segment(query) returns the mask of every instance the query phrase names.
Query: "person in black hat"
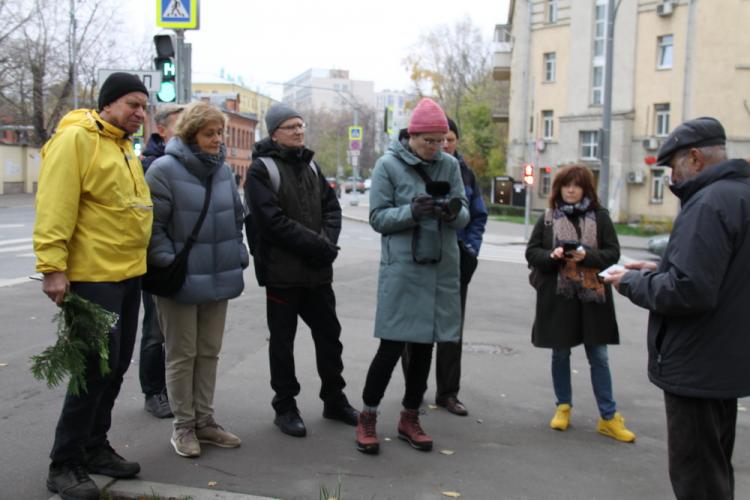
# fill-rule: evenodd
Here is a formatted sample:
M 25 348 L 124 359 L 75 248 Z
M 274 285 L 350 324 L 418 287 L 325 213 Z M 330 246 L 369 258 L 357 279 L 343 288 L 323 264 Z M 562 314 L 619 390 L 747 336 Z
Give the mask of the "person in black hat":
M 44 274 L 43 292 L 59 306 L 68 290 L 117 314 L 119 318 L 110 334 L 108 365 L 111 371 L 106 375 L 101 374 L 99 356 L 89 356 L 85 362 L 86 390 L 78 394 L 67 393 L 56 429 L 46 486 L 64 499 L 99 499 L 99 490 L 88 474 L 93 473 L 119 478 L 131 478 L 141 470 L 138 463 L 125 460 L 112 449 L 107 437 L 111 424 L 111 412 L 132 356 L 137 329 L 140 300 L 140 276 L 146 272 L 146 253 L 152 222 L 152 202 L 140 162 L 134 152 L 130 137 L 144 122 L 149 93 L 138 77 L 125 73 L 113 73 L 101 86 L 97 110 L 79 109 L 71 111 L 62 118 L 55 134 L 42 148 L 42 161 L 36 199 L 36 213 L 33 242 L 37 261 L 36 270 Z
M 738 398 L 750 395 L 750 338 L 744 325 L 750 324 L 750 230 L 750 166 L 744 159 L 728 159 L 725 146 L 726 136 L 722 125 L 714 118 L 704 117 L 684 122 L 670 134 L 658 152 L 657 164 L 672 168 L 672 191 L 683 203 L 660 264 L 636 262 L 625 265 L 628 270 L 614 273 L 604 281 L 611 283 L 634 303 L 650 310 L 648 333 L 648 370 L 650 381 L 663 390 L 667 417 L 669 472 L 674 493 L 678 499 L 699 498 L 734 499 L 734 480 L 731 460 L 735 437 Z
M 276 104 L 267 111 L 265 119 L 269 136 L 254 145 L 252 162 L 245 185 L 245 196 L 250 208 L 248 239 L 253 254 L 258 284 L 266 288 L 267 321 L 270 333 L 269 348 L 271 386 L 275 394 L 272 405 L 276 414 L 274 422 L 284 434 L 296 437 L 305 437 L 306 429 L 295 400 L 301 389 L 295 373 L 294 342 L 299 317 L 309 326 L 315 346 L 315 356 L 321 381 L 320 397 L 324 404 L 323 417 L 357 426 L 358 413 L 349 403 L 344 393 L 341 329 L 336 312 L 336 298 L 332 287 L 333 275 L 332 265 L 338 254 L 337 242 L 341 228 L 341 208 L 335 193 L 314 161 L 314 152 L 305 146 L 305 124 L 299 112 L 284 104 Z

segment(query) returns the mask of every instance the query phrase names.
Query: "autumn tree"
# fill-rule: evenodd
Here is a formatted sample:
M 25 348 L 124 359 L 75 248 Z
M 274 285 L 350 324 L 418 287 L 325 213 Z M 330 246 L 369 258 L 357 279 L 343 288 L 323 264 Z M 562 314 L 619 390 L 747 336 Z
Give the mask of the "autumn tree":
M 429 95 L 436 98 L 448 115 L 456 121 L 461 133 L 460 151 L 485 186 L 489 184 L 489 179 L 504 172 L 504 148 L 506 132 L 493 118 L 503 94 L 507 100 L 507 89 L 503 89 L 492 79 L 491 54 L 491 43 L 483 38 L 481 31 L 469 18 L 464 18 L 451 25 L 442 25 L 422 34 L 412 48 L 411 53 L 403 60 L 418 95 Z
M 126 45 L 121 42 L 129 37 L 116 15 L 117 5 L 114 0 L 76 0 L 73 4 L 75 8 L 72 14 L 69 3 L 57 0 L 0 0 L 0 10 L 10 21 L 7 36 L 0 30 L 0 53 L 4 54 L 0 61 L 0 118 L 15 125 L 32 125 L 34 132 L 31 143 L 41 145 L 48 139 L 60 118 L 71 109 L 74 79 L 78 82 L 79 106 L 94 107 L 95 90 L 100 82 L 96 81 L 98 69 L 112 67 L 139 69 L 148 64 L 148 59 L 142 59 L 144 41 L 130 40 Z

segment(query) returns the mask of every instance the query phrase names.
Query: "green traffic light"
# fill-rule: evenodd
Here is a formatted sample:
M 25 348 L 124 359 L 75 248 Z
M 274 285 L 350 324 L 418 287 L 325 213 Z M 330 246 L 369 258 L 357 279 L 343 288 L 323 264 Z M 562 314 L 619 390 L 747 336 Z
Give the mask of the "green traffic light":
M 161 84 L 160 89 L 157 95 L 158 100 L 162 102 L 174 102 L 176 99 L 176 92 L 175 83 L 172 81 L 163 81 Z

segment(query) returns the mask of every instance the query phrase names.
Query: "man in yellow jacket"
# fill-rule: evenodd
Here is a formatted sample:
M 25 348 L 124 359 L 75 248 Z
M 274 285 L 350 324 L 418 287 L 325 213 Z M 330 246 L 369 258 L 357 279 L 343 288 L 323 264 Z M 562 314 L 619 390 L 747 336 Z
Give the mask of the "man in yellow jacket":
M 106 438 L 111 424 L 111 411 L 130 362 L 136 335 L 140 301 L 140 276 L 146 272 L 146 251 L 150 237 L 152 220 L 152 202 L 140 162 L 134 152 L 130 137 L 144 122 L 149 93 L 138 77 L 125 73 L 114 73 L 105 80 L 100 91 L 97 110 L 73 110 L 61 119 L 55 134 L 42 148 L 42 161 L 36 203 L 34 238 L 37 271 L 44 274 L 43 292 L 59 306 L 69 290 L 119 315 L 119 320 L 110 333 L 109 352 L 110 374 L 102 377 L 95 357 L 86 360 L 86 392 L 78 395 L 67 394 L 56 430 L 47 483 L 48 488 L 65 499 L 99 499 L 99 490 L 87 474 L 96 473 L 119 478 L 131 478 L 139 472 L 140 464 L 125 460 L 114 451 Z

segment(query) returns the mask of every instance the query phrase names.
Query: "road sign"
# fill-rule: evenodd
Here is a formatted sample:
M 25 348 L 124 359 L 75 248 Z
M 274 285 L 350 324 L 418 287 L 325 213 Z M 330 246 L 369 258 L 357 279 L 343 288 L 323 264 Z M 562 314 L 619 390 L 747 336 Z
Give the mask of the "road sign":
M 361 150 L 362 146 L 362 141 L 357 139 L 353 140 L 350 140 L 349 149 L 349 150 L 353 151 L 357 151 Z
M 156 5 L 157 10 L 156 25 L 163 28 L 178 29 L 198 29 L 199 25 L 199 17 L 198 0 L 157 0 Z
M 140 78 L 150 93 L 159 91 L 161 83 L 161 75 L 159 71 L 149 70 L 112 69 L 99 69 L 97 73 L 99 84 L 101 86 L 108 76 L 116 72 L 122 72 L 132 74 Z
M 349 126 L 348 129 L 348 136 L 350 141 L 359 140 L 363 139 L 363 127 L 361 126 Z M 349 148 L 352 149 L 354 148 Z

